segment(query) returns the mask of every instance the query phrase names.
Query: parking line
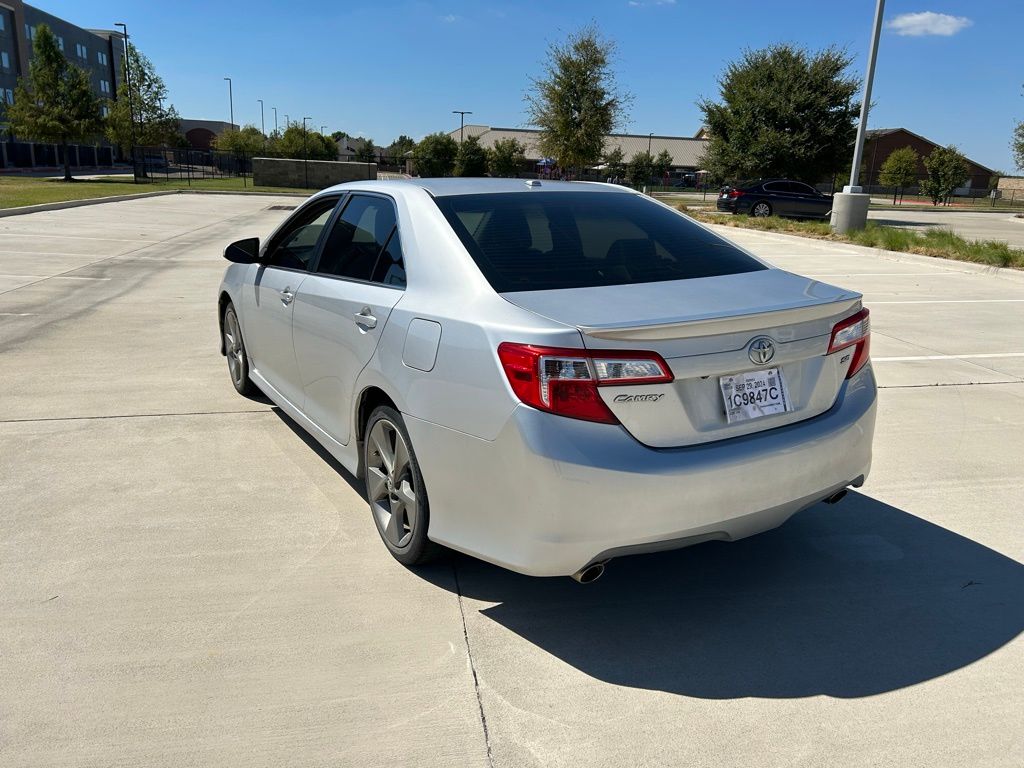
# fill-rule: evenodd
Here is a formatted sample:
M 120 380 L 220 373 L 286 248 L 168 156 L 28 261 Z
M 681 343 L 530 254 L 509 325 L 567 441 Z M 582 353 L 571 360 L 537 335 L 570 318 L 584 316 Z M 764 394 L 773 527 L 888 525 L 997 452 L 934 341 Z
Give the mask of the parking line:
M 1024 352 L 1014 352 L 1010 353 L 989 353 L 949 355 L 908 356 L 886 357 L 873 357 L 871 362 L 897 362 L 920 361 L 955 360 L 978 359 L 1013 358 L 1024 357 Z
M 963 271 L 947 271 L 943 270 L 939 271 L 910 273 L 838 273 L 832 274 L 808 273 L 803 273 L 807 276 L 816 278 L 825 277 L 852 277 L 869 276 L 898 277 L 907 276 L 960 276 L 971 273 Z

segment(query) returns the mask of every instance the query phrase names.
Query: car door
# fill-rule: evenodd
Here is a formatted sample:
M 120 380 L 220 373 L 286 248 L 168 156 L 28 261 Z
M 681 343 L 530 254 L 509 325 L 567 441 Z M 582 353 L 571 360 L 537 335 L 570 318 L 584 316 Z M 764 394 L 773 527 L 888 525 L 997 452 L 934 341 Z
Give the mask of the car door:
M 831 208 L 831 202 L 809 185 L 799 182 L 788 182 L 794 196 L 796 215 L 802 216 L 820 217 L 825 215 Z
M 354 390 L 357 377 L 372 357 L 390 312 L 400 299 L 405 286 L 405 275 L 396 209 L 392 200 L 386 196 L 360 193 L 351 195 L 334 221 L 320 251 L 318 262 L 296 296 L 293 323 L 294 346 L 305 395 L 304 412 L 336 442 L 347 444 L 351 438 Z
M 242 316 L 244 338 L 252 369 L 281 395 L 298 408 L 302 407 L 303 391 L 298 373 L 292 338 L 292 319 L 294 299 L 307 277 L 309 268 L 326 225 L 339 199 L 338 195 L 317 199 L 302 207 L 268 242 L 256 267 L 252 284 L 245 286 L 242 297 Z
M 767 199 L 776 215 L 787 216 L 795 215 L 793 201 L 793 196 L 790 192 L 787 182 L 781 181 L 774 181 L 763 184 L 763 188 L 768 194 Z

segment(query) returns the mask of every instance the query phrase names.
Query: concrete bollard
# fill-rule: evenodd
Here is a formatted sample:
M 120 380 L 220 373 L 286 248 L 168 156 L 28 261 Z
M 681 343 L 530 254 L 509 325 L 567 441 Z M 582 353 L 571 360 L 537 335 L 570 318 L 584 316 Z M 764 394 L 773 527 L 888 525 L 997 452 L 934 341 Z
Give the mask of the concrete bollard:
M 833 231 L 840 234 L 844 234 L 850 231 L 862 229 L 866 226 L 868 209 L 871 195 L 863 193 L 861 187 L 844 186 L 843 192 L 833 194 L 833 205 L 830 223 Z

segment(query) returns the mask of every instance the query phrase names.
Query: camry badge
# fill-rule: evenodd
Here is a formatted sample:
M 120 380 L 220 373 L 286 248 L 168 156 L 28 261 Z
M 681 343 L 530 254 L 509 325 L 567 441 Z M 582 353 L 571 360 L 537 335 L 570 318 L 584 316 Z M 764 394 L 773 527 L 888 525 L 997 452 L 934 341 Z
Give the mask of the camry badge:
M 748 355 L 751 361 L 757 365 L 763 365 L 771 361 L 775 353 L 775 346 L 772 340 L 766 337 L 758 337 L 751 341 L 748 347 Z

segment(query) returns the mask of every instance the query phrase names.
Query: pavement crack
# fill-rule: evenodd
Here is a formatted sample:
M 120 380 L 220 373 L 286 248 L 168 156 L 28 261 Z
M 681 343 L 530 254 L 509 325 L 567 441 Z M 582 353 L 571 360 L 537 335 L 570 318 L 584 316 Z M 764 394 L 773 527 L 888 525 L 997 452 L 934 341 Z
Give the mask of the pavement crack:
M 216 415 L 228 415 L 258 413 L 269 413 L 274 411 L 271 407 L 256 409 L 227 410 L 213 411 L 173 412 L 126 414 L 116 414 L 85 416 L 47 417 L 11 419 L 0 419 L 0 424 L 11 423 L 27 423 L 98 420 L 107 420 L 149 418 L 180 417 Z
M 1018 379 L 1005 380 L 985 382 L 955 382 L 919 384 L 893 385 L 878 385 L 878 389 L 928 388 L 935 387 L 963 387 L 1014 384 L 1023 384 L 1024 380 Z
M 484 710 L 476 667 L 469 639 L 462 592 L 456 565 L 453 561 L 452 566 L 465 644 L 472 674 L 475 694 L 484 737 L 488 767 L 493 765 L 493 761 L 488 726 Z

